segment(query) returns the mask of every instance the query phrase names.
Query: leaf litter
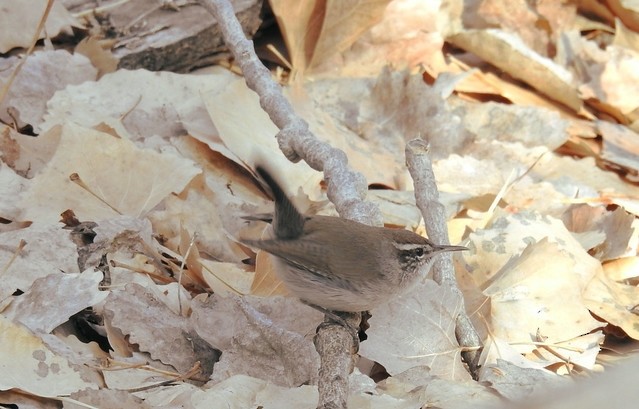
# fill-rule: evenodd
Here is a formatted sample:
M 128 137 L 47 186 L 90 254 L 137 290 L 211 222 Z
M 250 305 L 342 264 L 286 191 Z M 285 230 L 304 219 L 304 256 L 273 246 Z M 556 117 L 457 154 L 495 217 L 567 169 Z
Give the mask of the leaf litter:
M 375 384 L 362 364 L 352 377 L 351 405 L 401 408 L 431 404 L 447 408 L 496 403 L 495 396 L 517 401 L 563 384 L 557 374 L 597 372 L 614 337 L 638 341 L 636 308 L 638 188 L 633 138 L 637 130 L 637 93 L 627 89 L 637 71 L 636 29 L 619 21 L 605 29 L 616 35 L 604 46 L 584 34 L 584 27 L 603 27 L 570 4 L 539 4 L 534 13 L 522 3 L 483 1 L 461 11 L 457 1 L 443 1 L 439 9 L 405 0 L 376 3 L 368 19 L 340 19 L 340 10 L 327 9 L 321 18 L 302 6 L 291 10 L 285 1 L 271 2 L 299 74 L 284 92 L 319 137 L 346 151 L 353 167 L 367 176 L 369 184 L 393 189 L 370 194 L 384 199 L 385 223 L 424 232 L 410 199 L 411 181 L 403 165 L 403 143 L 425 135 L 433 148 L 435 173 L 450 219 L 451 237 L 471 248 L 455 261 L 468 312 L 484 338 L 482 385 L 468 380 L 453 331 L 460 302 L 428 280 L 414 292 L 375 310 L 360 352 L 364 360 L 382 365 L 390 377 Z M 315 213 L 334 214 L 315 171 L 284 160 L 273 137 L 277 131 L 241 78 L 219 67 L 200 75 L 118 70 L 98 78 L 86 59 L 65 53 L 65 69 L 79 73 L 60 82 L 43 84 L 38 100 L 27 86 L 30 76 L 64 56 L 58 52 L 36 52 L 3 102 L 12 115 L 1 120 L 20 129 L 30 126 L 40 134 L 34 139 L 2 124 L 1 159 L 0 299 L 2 335 L 0 398 L 10 403 L 15 389 L 36 397 L 72 398 L 98 407 L 185 405 L 197 408 L 227 402 L 235 407 L 314 407 L 317 397 L 313 383 L 318 362 L 311 338 L 322 315 L 273 290 L 279 285 L 260 253 L 254 268 L 241 262 L 254 256 L 238 238 L 261 233 L 261 226 L 246 225 L 239 216 L 269 211 L 267 199 L 248 171 L 258 158 L 266 156 L 283 175 L 286 189 Z M 59 216 L 70 208 L 80 221 L 97 224 L 80 234 L 85 243 L 74 243 Z M 315 26 L 314 42 L 300 42 L 298 15 L 326 20 Z M 546 28 L 520 22 L 543 19 Z M 422 63 L 425 73 L 399 69 L 415 67 Z M 388 21 L 404 16 L 392 31 Z M 192 383 L 180 382 L 192 373 Z

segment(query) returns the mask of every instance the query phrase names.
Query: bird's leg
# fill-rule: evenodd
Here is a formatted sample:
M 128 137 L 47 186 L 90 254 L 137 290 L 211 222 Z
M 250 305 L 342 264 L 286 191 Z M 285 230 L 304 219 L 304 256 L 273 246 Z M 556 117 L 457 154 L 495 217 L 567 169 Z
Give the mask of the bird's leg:
M 338 315 L 338 312 L 330 310 L 314 304 L 308 302 L 304 300 L 299 300 L 304 304 L 321 312 L 331 319 L 335 323 L 347 329 L 351 335 L 353 339 L 353 343 L 355 350 L 356 354 L 359 350 L 359 328 L 356 328 L 345 320 L 345 319 Z M 331 322 L 323 321 L 319 327 L 327 326 L 331 325 Z M 352 312 L 347 314 L 353 314 Z

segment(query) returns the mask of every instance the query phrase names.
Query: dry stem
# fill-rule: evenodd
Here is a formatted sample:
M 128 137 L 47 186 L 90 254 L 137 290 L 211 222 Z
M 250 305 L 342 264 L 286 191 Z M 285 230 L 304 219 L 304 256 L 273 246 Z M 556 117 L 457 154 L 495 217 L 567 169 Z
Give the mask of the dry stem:
M 428 151 L 428 144 L 420 139 L 409 141 L 405 150 L 407 166 L 414 183 L 416 203 L 421 212 L 424 219 L 427 232 L 430 239 L 439 244 L 450 244 L 446 223 L 445 207 L 439 202 L 439 195 Z M 463 306 L 460 313 L 456 319 L 456 337 L 460 345 L 466 349 L 461 353 L 464 360 L 468 365 L 472 376 L 477 379 L 478 362 L 480 354 L 481 341 Z M 463 296 L 458 287 L 455 276 L 451 253 L 445 253 L 436 259 L 433 268 L 433 278 L 437 283 L 448 287 L 463 300 Z

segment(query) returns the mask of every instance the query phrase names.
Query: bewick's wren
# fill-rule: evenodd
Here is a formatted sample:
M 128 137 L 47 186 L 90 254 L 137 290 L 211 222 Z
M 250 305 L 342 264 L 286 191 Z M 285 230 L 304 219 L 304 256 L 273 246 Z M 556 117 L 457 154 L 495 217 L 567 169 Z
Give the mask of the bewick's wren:
M 275 269 L 279 277 L 293 294 L 306 303 L 334 311 L 361 312 L 380 306 L 417 283 L 430 269 L 436 255 L 444 252 L 466 250 L 465 246 L 437 245 L 417 234 L 406 230 L 370 226 L 342 218 L 329 216 L 304 216 L 294 206 L 280 186 L 264 168 L 258 166 L 256 170 L 271 191 L 275 201 L 275 210 L 272 222 L 272 238 L 260 240 L 243 240 L 244 244 L 261 249 L 275 256 Z

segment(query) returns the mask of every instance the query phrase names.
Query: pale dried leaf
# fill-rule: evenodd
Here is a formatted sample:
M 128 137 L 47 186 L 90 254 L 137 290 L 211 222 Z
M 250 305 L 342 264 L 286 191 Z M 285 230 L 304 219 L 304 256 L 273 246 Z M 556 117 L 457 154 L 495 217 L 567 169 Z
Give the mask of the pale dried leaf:
M 539 348 L 527 355 L 528 359 L 537 361 L 545 367 L 551 367 L 559 365 L 558 373 L 566 375 L 570 374 L 571 370 L 575 369 L 579 371 L 588 371 L 596 369 L 599 354 L 601 350 L 601 346 L 604 341 L 604 335 L 602 331 L 596 331 L 563 342 L 551 343 L 547 343 L 542 340 Z
M 619 19 L 615 19 L 615 34 L 614 39 L 612 44 L 616 46 L 623 47 L 627 48 L 636 52 L 639 52 L 639 34 L 627 28 Z
M 269 205 L 272 210 L 272 202 L 259 187 L 255 179 L 239 165 L 220 153 L 208 150 L 201 142 L 189 137 L 184 137 L 172 142 L 183 155 L 195 161 L 202 169 L 202 174 L 193 179 L 184 194 L 167 201 L 167 206 L 175 199 L 184 199 L 187 203 L 177 207 L 184 213 L 180 213 L 179 218 L 189 230 L 198 232 L 197 245 L 201 252 L 222 261 L 242 261 L 247 255 L 235 241 L 246 226 L 246 221 L 242 216 L 262 211 L 261 206 Z M 175 220 L 167 220 L 168 226 L 163 223 L 155 225 L 156 229 L 164 231 L 166 227 L 174 231 Z M 158 211 L 151 213 L 150 218 L 162 218 L 162 211 Z M 166 239 L 170 244 L 174 239 L 174 233 L 166 232 Z M 189 194 L 185 200 L 185 194 Z
M 639 298 L 639 288 L 635 286 L 614 281 L 605 275 L 603 268 L 600 268 L 595 277 L 590 281 L 585 289 L 583 296 L 584 300 L 592 312 L 602 319 L 621 328 L 633 339 L 639 340 L 639 316 L 636 311 Z
M 547 393 L 551 392 L 562 386 L 569 384 L 570 381 L 546 370 L 529 368 L 522 368 L 504 360 L 499 360 L 495 363 L 483 368 L 482 373 L 485 375 L 480 379 L 489 385 L 501 395 L 510 400 L 522 400 L 540 392 Z
M 96 220 L 109 218 L 119 214 L 138 216 L 145 214 L 172 192 L 180 192 L 195 175 L 200 172 L 191 161 L 171 154 L 162 154 L 149 150 L 141 150 L 129 141 L 115 138 L 110 135 L 70 123 L 49 132 L 60 132 L 61 138 L 56 153 L 44 169 L 34 179 L 22 199 L 24 210 L 22 217 L 26 219 L 48 221 L 57 221 L 61 213 L 67 209 L 72 209 L 80 220 Z M 70 181 L 70 175 L 77 173 L 84 183 L 99 199 L 85 189 Z
M 0 402 L 7 404 L 12 404 L 21 409 L 59 409 L 60 406 L 57 400 L 42 398 L 33 395 L 29 395 L 13 390 L 7 391 L 0 391 Z
M 70 397 L 82 403 L 103 409 L 118 409 L 122 408 L 133 409 L 152 409 L 151 405 L 127 391 L 114 389 L 101 389 L 99 390 L 85 390 L 73 393 Z M 86 406 L 65 401 L 63 409 L 84 409 Z
M 104 277 L 101 271 L 91 269 L 85 271 L 81 274 L 67 274 L 59 272 L 55 272 L 45 277 L 37 279 L 23 295 L 15 297 L 13 302 L 3 313 L 6 317 L 24 325 L 32 331 L 48 333 L 68 320 L 70 316 L 84 309 L 99 303 L 107 297 L 108 293 L 103 291 L 99 291 L 98 286 Z
M 8 232 L 0 233 L 0 265 L 3 269 L 1 274 L 0 299 L 4 299 L 18 289 L 26 291 L 36 279 L 63 271 L 69 273 L 79 273 L 77 262 L 77 247 L 71 240 L 69 232 L 62 229 L 59 225 L 34 223 L 28 228 Z M 18 252 L 18 247 L 21 240 L 26 241 L 26 246 Z M 11 261 L 11 259 L 17 251 L 17 257 Z
M 121 70 L 105 75 L 97 81 L 69 87 L 55 94 L 47 105 L 48 109 L 41 129 L 46 130 L 58 124 L 63 124 L 70 121 L 92 129 L 104 123 L 114 130 L 116 134 L 134 141 L 144 141 L 156 135 L 164 139 L 189 133 L 195 137 L 209 139 L 216 131 L 202 103 L 201 93 L 223 86 L 237 76 L 218 66 L 211 75 L 182 75 L 166 72 L 133 71 Z
M 75 52 L 86 56 L 98 70 L 98 77 L 100 77 L 107 73 L 113 72 L 117 70 L 118 61 L 110 51 L 110 49 L 106 49 L 98 39 L 90 36 L 79 42 L 75 49 Z
M 302 90 L 292 89 L 287 95 L 296 112 L 307 121 L 312 132 L 320 139 L 345 152 L 351 165 L 356 170 L 364 174 L 369 183 L 377 183 L 396 188 L 405 177 L 406 170 L 398 154 L 401 148 L 401 139 L 394 135 L 384 134 L 388 138 L 385 142 L 366 134 L 363 139 L 358 129 L 349 129 L 342 125 L 346 115 L 352 115 L 351 109 L 359 109 L 351 104 L 353 94 L 365 94 L 354 98 L 368 98 L 371 83 L 369 79 L 357 80 L 350 80 L 345 82 L 338 80 L 324 80 L 311 83 Z M 376 119 L 384 122 L 383 118 Z
M 471 380 L 461 381 L 457 381 L 446 379 L 441 379 L 435 378 L 420 393 L 420 402 L 425 402 L 427 405 L 444 409 L 468 409 L 469 402 L 479 407 L 494 408 L 498 401 L 494 394 L 483 385 L 477 382 Z
M 311 56 L 310 60 L 305 63 L 310 70 L 330 59 L 332 55 L 343 51 L 352 45 L 364 32 L 377 23 L 381 21 L 384 11 L 391 0 L 340 0 L 340 1 L 327 1 L 322 14 L 317 12 L 311 16 L 311 20 L 320 15 L 324 18 L 320 24 L 321 29 L 317 34 L 317 40 L 312 50 L 306 50 Z
M 591 206 L 583 204 L 583 205 L 573 205 L 562 217 L 566 226 L 570 231 L 583 234 L 587 232 L 599 233 L 598 236 L 603 236 L 598 242 L 592 243 L 595 245 L 583 247 L 593 256 L 602 261 L 612 260 L 629 253 L 635 254 L 635 250 L 629 248 L 630 240 L 633 233 L 632 225 L 636 217 L 627 213 L 622 208 L 618 208 L 613 211 L 608 211 L 602 206 Z
M 491 226 L 470 235 L 472 252 L 465 255 L 478 285 L 491 300 L 491 314 L 489 325 L 495 336 L 510 342 L 522 343 L 517 347 L 520 352 L 529 352 L 536 347 L 525 343 L 535 339 L 538 332 L 549 342 L 562 342 L 579 336 L 601 326 L 590 314 L 581 296 L 584 288 L 600 268 L 599 263 L 589 255 L 558 220 L 537 214 L 524 212 L 494 219 Z M 569 304 L 564 303 L 566 296 L 573 301 Z
M 366 408 L 404 409 L 411 409 L 420 407 L 420 403 L 418 397 L 413 394 L 402 397 L 396 397 L 384 394 L 373 394 L 367 393 L 353 394 L 351 393 L 347 402 L 347 407 Z
M 529 49 L 517 36 L 495 29 L 487 29 L 485 30 L 468 30 L 450 37 L 446 39 L 458 46 L 470 51 L 513 76 L 524 81 L 549 97 L 566 105 L 576 112 L 580 111 L 582 104 L 580 97 L 575 87 L 572 74 L 563 67 Z
M 601 154 L 601 158 L 612 163 L 620 166 L 635 174 L 639 173 L 639 134 L 628 127 L 603 121 L 597 121 L 597 127 L 603 138 L 603 146 Z
M 257 94 L 248 88 L 244 80 L 240 79 L 229 82 L 223 89 L 212 92 L 202 93 L 209 113 L 226 147 L 241 160 L 240 165 L 253 168 L 259 163 L 268 163 L 269 167 L 280 175 L 287 176 L 277 178 L 287 192 L 294 192 L 301 186 L 308 195 L 314 200 L 321 196 L 319 189 L 320 174 L 312 170 L 308 165 L 301 163 L 293 164 L 284 157 L 279 148 L 275 136 L 279 131 L 260 106 Z M 248 122 L 245 118 L 252 118 Z
M 461 17 L 465 28 L 472 29 L 482 29 L 498 27 L 505 31 L 510 32 L 521 38 L 521 40 L 534 50 L 545 55 L 548 47 L 549 38 L 549 32 L 537 24 L 539 17 L 534 5 L 523 2 L 503 0 L 482 0 L 467 4 L 464 8 L 464 12 Z M 563 26 L 569 26 L 568 22 L 564 20 Z
M 485 368 L 499 361 L 506 361 L 521 368 L 544 369 L 544 364 L 536 361 L 525 358 L 516 344 L 512 345 L 504 339 L 500 339 L 490 334 L 489 335 L 484 342 L 480 360 L 480 365 Z M 480 373 L 480 379 L 487 375 L 482 370 Z
M 290 294 L 290 293 L 283 281 L 279 279 L 275 270 L 275 265 L 273 261 L 274 256 L 264 251 L 258 251 L 256 255 L 255 270 L 255 275 L 251 285 L 250 292 L 251 295 L 268 297 L 277 295 L 286 296 Z
M 319 358 L 310 338 L 321 319 L 321 314 L 293 299 L 278 297 L 263 298 L 251 297 L 236 298 L 231 296 L 224 298 L 215 294 L 206 300 L 199 298 L 194 299 L 192 304 L 193 312 L 191 319 L 196 330 L 204 340 L 222 351 L 221 360 L 216 363 L 212 379 L 221 381 L 234 375 L 245 374 L 269 380 L 279 385 L 297 385 L 316 379 Z
M 167 364 L 171 365 L 181 372 L 187 372 L 197 361 L 201 361 L 204 373 L 210 373 L 215 353 L 207 343 L 192 333 L 187 319 L 177 315 L 158 298 L 152 291 L 132 282 L 126 286 L 124 291 L 112 291 L 105 304 L 105 315 L 113 325 L 129 336 L 131 342 L 139 345 L 140 350 L 149 352 L 153 358 Z M 130 311 L 138 312 L 130 315 Z
M 534 169 L 535 176 L 552 183 L 556 190 L 568 196 L 573 197 L 572 202 L 577 203 L 613 203 L 619 205 L 632 214 L 639 215 L 639 187 L 624 182 L 616 173 L 602 170 L 596 166 L 595 158 L 589 157 L 578 159 L 553 155 L 543 155 Z
M 27 135 L 21 134 L 6 126 L 0 125 L 2 132 L 2 143 L 0 143 L 0 150 L 3 162 L 10 166 L 12 169 L 22 176 L 30 179 L 46 165 L 54 154 L 60 141 L 60 134 L 57 132 L 50 132 L 42 133 L 36 138 Z
M 605 263 L 603 266 L 606 276 L 615 281 L 621 281 L 634 278 L 639 277 L 639 257 L 637 256 L 622 258 Z
M 639 107 L 639 52 L 625 48 L 614 46 L 610 46 L 606 49 L 607 57 L 605 63 L 590 69 L 593 78 L 587 83 L 580 87 L 581 91 L 595 97 L 599 100 L 620 110 L 622 114 L 629 115 Z
M 348 48 L 318 63 L 312 72 L 314 76 L 374 77 L 380 74 L 384 68 L 390 65 L 399 69 L 407 68 L 412 69 L 423 64 L 428 64 L 438 56 L 444 43 L 442 36 L 438 31 L 440 2 L 435 2 L 416 0 L 392 0 L 384 10 L 380 21 L 362 33 L 360 37 Z
M 234 409 L 254 407 L 268 409 L 292 408 L 311 409 L 317 406 L 318 394 L 316 386 L 305 385 L 288 388 L 279 386 L 268 380 L 263 380 L 243 375 L 235 375 L 205 389 L 196 389 L 187 395 L 190 406 L 196 409 L 205 409 L 219 407 Z
M 271 0 L 270 4 L 278 23 L 288 50 L 291 60 L 292 65 L 298 70 L 303 70 L 307 67 L 318 38 L 318 33 L 321 28 L 319 24 L 309 24 L 314 12 L 315 2 L 303 2 L 287 0 Z
M 20 212 L 18 205 L 21 199 L 20 196 L 21 192 L 26 188 L 28 181 L 14 172 L 11 168 L 5 165 L 6 166 L 0 166 L 0 197 L 2 197 L 2 201 L 0 201 L 0 216 L 8 220 L 17 220 Z
M 219 260 L 238 262 L 244 258 L 245 254 L 239 251 L 236 244 L 229 240 L 229 234 L 224 227 L 225 223 L 223 219 L 232 217 L 239 218 L 240 214 L 233 214 L 226 217 L 222 214 L 223 210 L 217 204 L 222 201 L 222 198 L 211 199 L 217 196 L 227 196 L 221 191 L 213 191 L 203 184 L 199 176 L 188 185 L 183 194 L 178 196 L 174 195 L 167 197 L 162 208 L 151 211 L 148 216 L 154 227 L 154 233 L 163 236 L 165 246 L 177 251 L 180 240 L 180 232 L 183 228 L 191 235 L 195 234 L 195 244 L 201 253 L 205 253 L 209 257 Z
M 567 141 L 568 137 L 567 130 L 569 123 L 556 112 L 543 108 L 500 104 L 492 102 L 481 104 L 469 104 L 458 101 L 456 113 L 461 119 L 466 129 L 476 135 L 478 140 L 490 141 L 495 139 L 505 142 L 520 142 L 525 146 L 531 148 L 544 146 L 551 150 L 557 149 Z
M 440 286 L 431 280 L 427 280 L 409 293 L 391 301 L 388 305 L 372 310 L 372 318 L 368 320 L 371 327 L 367 332 L 369 338 L 360 346 L 360 354 L 383 365 L 388 372 L 393 375 L 418 365 L 428 365 L 433 373 L 443 378 L 459 380 L 468 379 L 468 373 L 461 364 L 460 356 L 461 350 L 455 338 L 455 320 L 461 306 L 461 300 L 445 287 Z
M 115 359 L 112 363 L 115 370 L 108 370 L 102 371 L 105 385 L 112 390 L 123 390 L 135 388 L 142 388 L 154 386 L 161 382 L 174 379 L 181 374 L 175 372 L 175 368 L 168 365 L 164 365 L 158 361 L 152 360 L 147 353 L 130 351 L 129 355 L 125 357 L 112 352 L 113 358 Z
M 3 11 L 0 15 L 0 53 L 3 54 L 15 47 L 27 48 L 31 43 L 35 34 L 36 28 L 45 10 L 47 0 L 13 1 L 8 1 L 4 0 L 1 6 Z M 62 3 L 54 2 L 51 10 L 45 24 L 45 29 L 40 33 L 39 38 L 54 37 L 63 32 L 70 33 L 73 26 L 78 27 L 82 27 L 68 12 Z
M 28 57 L 21 70 L 15 79 L 8 93 L 0 104 L 0 118 L 6 123 L 13 123 L 14 119 L 18 121 L 16 125 L 21 128 L 27 125 L 32 125 L 36 133 L 40 133 L 40 127 L 46 108 L 47 101 L 53 96 L 56 91 L 63 89 L 68 85 L 81 83 L 95 80 L 97 76 L 97 71 L 85 56 L 78 54 L 71 54 L 63 49 L 54 51 L 38 51 Z M 7 66 L 12 62 L 17 65 L 19 58 L 3 60 L 0 69 L 0 84 L 4 84 L 16 66 Z M 12 111 L 12 116 L 7 112 Z
M 212 261 L 213 260 L 199 259 L 203 266 L 202 275 L 208 286 L 215 293 L 223 295 L 230 293 L 248 294 L 251 290 L 251 284 L 255 275 L 254 273 L 248 272 L 235 263 L 228 263 Z
M 34 335 L 27 329 L 21 325 L 13 323 L 7 318 L 0 316 L 0 344 L 4 350 L 0 357 L 0 389 L 5 390 L 15 388 L 34 395 L 45 397 L 52 397 L 66 395 L 86 388 L 97 389 L 96 385 L 85 381 L 81 377 L 77 369 L 73 368 L 67 360 L 52 353 L 42 340 Z
M 367 196 L 367 200 L 377 205 L 382 213 L 385 226 L 386 225 L 406 227 L 410 230 L 415 231 L 420 224 L 422 216 L 415 203 L 415 197 L 414 192 L 381 189 L 383 190 L 369 190 Z M 451 200 L 445 200 L 451 198 L 451 195 L 443 195 L 439 198 L 445 205 L 449 204 L 446 214 L 450 215 L 454 212 L 453 207 L 456 202 L 456 197 Z

